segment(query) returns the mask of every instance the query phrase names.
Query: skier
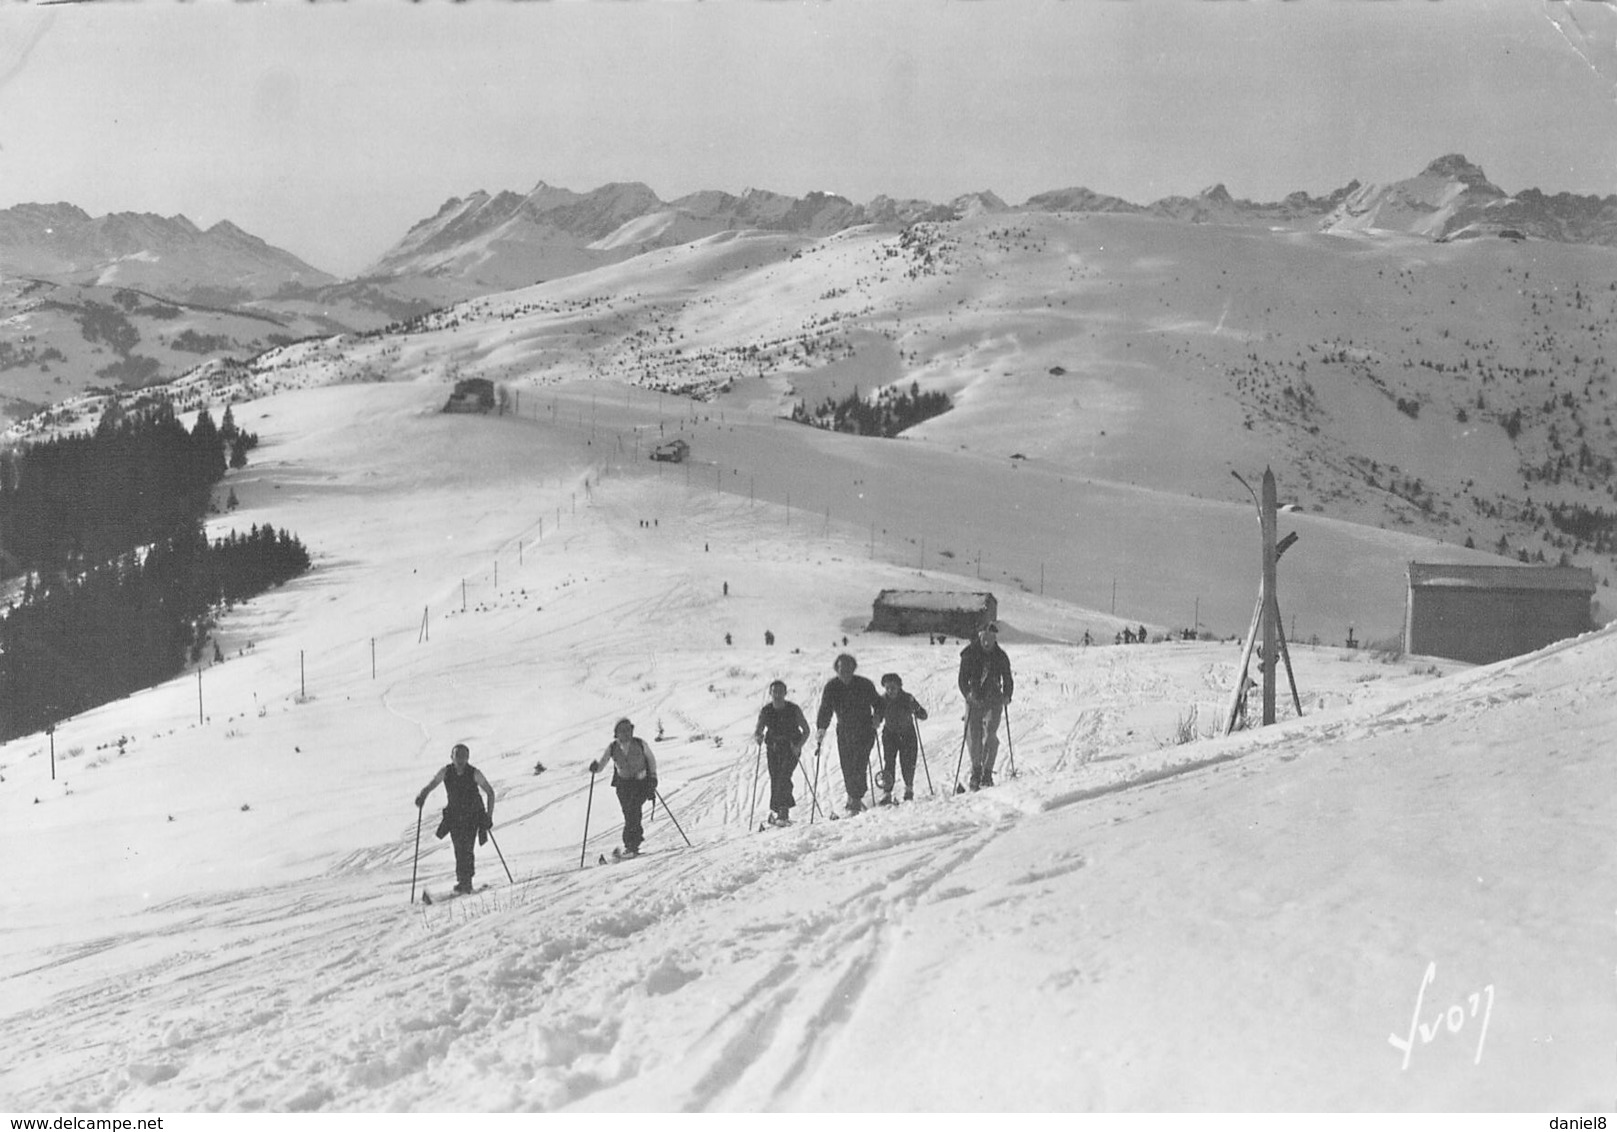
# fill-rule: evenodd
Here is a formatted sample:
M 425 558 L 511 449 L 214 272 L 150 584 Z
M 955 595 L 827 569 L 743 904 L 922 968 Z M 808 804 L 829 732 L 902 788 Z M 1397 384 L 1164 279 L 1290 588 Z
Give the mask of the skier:
M 998 746 L 997 731 L 1005 705 L 1012 699 L 1013 679 L 1009 659 L 997 643 L 997 625 L 990 622 L 979 631 L 978 638 L 961 650 L 958 685 L 966 701 L 966 736 L 972 762 L 970 786 L 973 791 L 994 785 L 992 773 Z
M 634 736 L 634 726 L 628 718 L 622 718 L 614 725 L 614 738 L 600 759 L 590 762 L 589 767 L 592 774 L 598 773 L 610 761 L 614 767 L 612 785 L 616 790 L 624 817 L 623 850 L 614 852 L 615 856 L 637 856 L 643 839 L 642 808 L 646 801 L 656 802 L 658 777 L 655 758 L 648 743 Z
M 903 690 L 901 677 L 894 672 L 882 675 L 882 722 L 881 740 L 883 755 L 883 770 L 876 783 L 883 792 L 879 802 L 884 805 L 893 803 L 892 793 L 895 783 L 895 761 L 902 774 L 905 787 L 903 797 L 905 801 L 913 800 L 913 785 L 918 749 L 918 737 L 915 721 L 927 719 L 927 712 L 911 695 Z
M 755 741 L 764 744 L 770 779 L 770 825 L 790 825 L 790 809 L 795 803 L 792 785 L 792 777 L 798 764 L 803 746 L 810 732 L 810 728 L 799 706 L 785 698 L 788 689 L 784 681 L 776 679 L 769 686 L 770 702 L 761 709 L 755 731 Z
M 848 799 L 846 810 L 850 815 L 865 809 L 863 799 L 867 789 L 868 759 L 876 738 L 876 725 L 881 713 L 881 695 L 867 678 L 856 676 L 857 660 L 851 655 L 843 652 L 834 661 L 835 677 L 824 686 L 817 716 L 816 755 L 818 755 L 833 714 L 837 717 L 837 744 Z
M 457 882 L 453 891 L 463 894 L 470 893 L 475 869 L 475 843 L 486 843 L 491 828 L 495 797 L 494 790 L 482 772 L 470 764 L 468 745 L 457 742 L 452 749 L 452 761 L 440 769 L 416 797 L 416 806 L 422 808 L 428 795 L 442 782 L 445 787 L 448 800 L 435 836 L 440 839 L 449 834 L 455 852 Z

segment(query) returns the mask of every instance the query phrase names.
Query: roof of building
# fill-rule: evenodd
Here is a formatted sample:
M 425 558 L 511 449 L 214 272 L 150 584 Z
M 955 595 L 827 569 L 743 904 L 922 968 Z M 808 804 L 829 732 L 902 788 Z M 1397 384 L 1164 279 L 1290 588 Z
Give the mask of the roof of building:
M 1455 588 L 1485 590 L 1560 591 L 1594 594 L 1596 587 L 1593 572 L 1587 568 L 1552 566 L 1473 565 L 1411 562 L 1408 567 L 1408 580 L 1411 588 Z
M 915 609 L 980 611 L 989 602 L 995 600 L 992 594 L 986 592 L 933 591 L 888 589 L 880 591 L 876 599 L 877 604 L 900 606 Z

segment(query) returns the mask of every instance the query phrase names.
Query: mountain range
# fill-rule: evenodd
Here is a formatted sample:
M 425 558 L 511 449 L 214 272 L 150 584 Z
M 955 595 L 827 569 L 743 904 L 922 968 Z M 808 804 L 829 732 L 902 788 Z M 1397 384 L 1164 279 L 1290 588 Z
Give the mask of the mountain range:
M 1441 156 L 1412 178 L 1384 184 L 1351 183 L 1322 197 L 1299 191 L 1273 203 L 1234 199 L 1223 185 L 1142 205 L 1080 187 L 1051 190 L 1012 207 L 991 191 L 972 192 L 942 203 L 878 196 L 863 206 L 835 194 L 814 191 L 800 198 L 762 190 L 697 192 L 665 202 L 643 183 L 613 183 L 582 193 L 540 182 L 528 194 L 479 192 L 446 201 L 353 280 L 340 280 L 224 220 L 202 230 L 185 217 L 122 212 L 94 218 L 73 204 L 20 204 L 0 211 L 0 319 L 12 332 L 11 348 L 0 356 L 0 419 L 17 419 L 59 398 L 92 388 L 142 385 L 172 379 L 199 360 L 250 357 L 291 339 L 379 329 L 467 299 L 578 274 L 725 232 L 762 231 L 813 240 L 861 226 L 944 223 L 988 215 L 1064 213 L 1137 215 L 1176 222 L 1360 234 L 1400 234 L 1437 242 L 1491 236 L 1617 246 L 1617 199 L 1530 190 L 1508 195 L 1461 155 Z M 99 335 L 94 328 L 111 320 L 124 324 L 116 335 Z
M 312 275 L 256 284 L 271 297 L 218 308 L 127 285 L 8 277 L 0 287 L 0 421 L 23 421 L 88 389 L 133 389 L 195 371 L 202 386 L 487 378 L 517 390 L 594 377 L 694 396 L 768 396 L 780 411 L 903 383 L 950 396 L 956 407 L 916 432 L 953 445 L 1057 462 L 1086 474 L 1194 496 L 1232 468 L 1274 463 L 1303 505 L 1374 527 L 1395 525 L 1533 560 L 1572 559 L 1613 577 L 1608 516 L 1617 443 L 1607 404 L 1617 292 L 1610 284 L 1613 200 L 1500 192 L 1475 165 L 1451 155 L 1404 181 L 1266 203 L 1235 200 L 1223 187 L 1142 207 L 1080 189 L 1043 194 L 1014 209 L 987 191 L 939 205 L 881 198 L 862 207 L 830 194 L 702 193 L 663 203 L 646 186 L 611 185 L 583 195 L 556 188 L 447 202 L 356 281 L 322 283 Z M 1072 392 L 1001 438 L 1002 414 L 1017 397 L 1046 396 L 1051 382 Z M 274 250 L 216 225 L 217 238 L 269 264 Z M 177 221 L 138 229 L 173 233 L 193 249 L 209 236 Z M 34 266 L 66 237 L 34 241 Z M 122 260 L 160 268 L 162 251 L 137 259 Z M 1162 434 L 1190 439 L 1165 450 Z
M 1509 195 L 1460 154 L 1439 157 L 1413 178 L 1382 184 L 1351 183 L 1321 197 L 1299 191 L 1273 203 L 1233 198 L 1223 184 L 1142 206 L 1079 186 L 1042 192 L 1013 207 L 989 190 L 966 194 L 943 203 L 878 196 L 863 206 L 833 193 L 812 192 L 800 198 L 762 190 L 697 192 L 664 202 L 644 183 L 613 183 L 582 193 L 540 182 L 528 193 L 479 191 L 446 201 L 354 279 L 343 282 L 223 220 L 203 231 L 184 216 L 120 213 L 94 218 L 72 204 L 21 204 L 0 211 L 0 272 L 80 286 L 129 287 L 194 305 L 296 307 L 299 302 L 340 306 L 345 295 L 354 309 L 329 313 L 337 323 L 358 331 L 443 303 L 568 275 L 726 231 L 759 230 L 816 238 L 861 225 L 949 221 L 989 213 L 1044 212 L 1129 213 L 1197 223 L 1276 225 L 1334 232 L 1396 232 L 1440 241 L 1505 234 L 1563 242 L 1617 246 L 1617 195 L 1597 197 L 1528 189 Z

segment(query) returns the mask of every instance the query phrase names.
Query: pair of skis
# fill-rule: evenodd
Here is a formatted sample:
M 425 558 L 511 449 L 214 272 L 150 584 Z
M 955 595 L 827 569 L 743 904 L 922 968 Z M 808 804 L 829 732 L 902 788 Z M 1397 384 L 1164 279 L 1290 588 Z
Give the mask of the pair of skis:
M 437 897 L 433 897 L 429 890 L 423 889 L 421 901 L 423 905 L 445 904 L 453 900 L 467 896 L 484 894 L 492 885 L 484 884 L 469 892 L 464 892 L 457 889 L 453 889 Z

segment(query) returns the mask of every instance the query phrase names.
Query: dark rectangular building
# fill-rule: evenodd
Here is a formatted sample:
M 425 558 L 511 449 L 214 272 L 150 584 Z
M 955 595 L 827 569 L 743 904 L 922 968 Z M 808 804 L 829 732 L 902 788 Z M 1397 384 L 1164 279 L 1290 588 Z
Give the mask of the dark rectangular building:
M 893 590 L 881 590 L 874 602 L 870 630 L 899 634 L 936 633 L 963 638 L 972 638 L 981 627 L 997 619 L 997 601 L 993 594 L 984 592 Z
M 1591 604 L 1596 587 L 1592 571 L 1585 568 L 1414 563 L 1409 563 L 1404 642 L 1405 652 L 1484 664 L 1524 654 L 1592 629 Z

